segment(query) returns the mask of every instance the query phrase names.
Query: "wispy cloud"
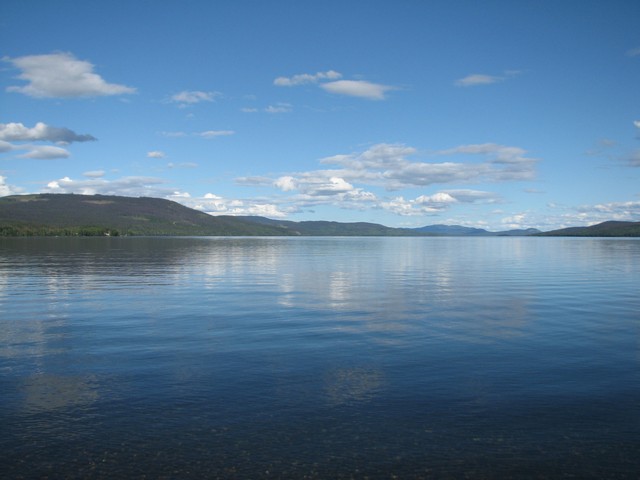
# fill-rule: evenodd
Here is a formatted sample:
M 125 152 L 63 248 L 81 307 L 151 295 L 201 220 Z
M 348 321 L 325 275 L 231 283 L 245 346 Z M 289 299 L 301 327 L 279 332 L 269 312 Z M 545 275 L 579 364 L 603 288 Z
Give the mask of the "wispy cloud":
M 209 139 L 223 136 L 227 136 L 234 135 L 236 131 L 230 130 L 207 130 L 209 131 L 205 131 L 194 134 L 195 135 L 200 137 Z
M 453 83 L 457 86 L 462 87 L 470 87 L 482 85 L 488 85 L 504 81 L 509 78 L 519 75 L 521 72 L 517 70 L 508 70 L 502 75 L 494 75 L 480 74 L 476 73 L 457 80 Z
M 357 97 L 372 100 L 384 100 L 387 92 L 394 89 L 394 87 L 370 82 L 363 80 L 346 80 L 342 79 L 343 75 L 335 71 L 331 70 L 326 72 L 319 72 L 315 74 L 300 74 L 289 77 L 279 77 L 274 80 L 274 85 L 284 87 L 290 87 L 308 84 L 316 84 L 329 93 Z
M 282 113 L 290 113 L 292 110 L 292 105 L 288 103 L 278 103 L 274 105 L 270 105 L 264 109 L 265 112 L 273 114 Z
M 63 148 L 54 146 L 26 146 L 17 148 L 27 148 L 28 152 L 17 156 L 18 158 L 33 159 L 56 159 L 67 158 L 70 156 L 70 152 Z
M 18 78 L 27 82 L 25 86 L 9 86 L 6 91 L 21 93 L 36 98 L 71 98 L 118 95 L 135 93 L 136 89 L 128 86 L 106 82 L 102 77 L 94 72 L 94 65 L 86 61 L 80 60 L 70 53 L 54 53 L 50 54 L 25 56 L 14 58 L 5 57 L 2 59 L 22 71 Z
M 329 93 L 365 98 L 371 100 L 384 100 L 386 92 L 393 89 L 393 87 L 385 85 L 373 83 L 361 80 L 340 80 L 332 82 L 324 83 L 319 86 Z
M 640 149 L 638 149 L 631 153 L 627 159 L 627 162 L 629 166 L 634 167 L 640 167 Z
M 171 138 L 194 137 L 198 137 L 203 138 L 210 139 L 223 136 L 230 136 L 235 134 L 236 132 L 232 130 L 206 130 L 208 131 L 194 132 L 189 133 L 180 131 L 166 132 L 159 132 L 162 136 Z
M 626 53 L 627 56 L 632 57 L 640 56 L 640 47 L 636 47 L 629 50 Z
M 166 156 L 164 152 L 162 151 L 151 151 L 147 152 L 147 158 L 153 158 L 158 159 L 163 158 Z
M 274 85 L 284 87 L 298 86 L 300 85 L 316 83 L 323 80 L 336 80 L 342 77 L 340 73 L 332 70 L 325 72 L 319 72 L 315 74 L 298 74 L 291 77 L 279 77 L 274 80 Z
M 199 103 L 204 102 L 213 102 L 218 97 L 222 95 L 220 92 L 216 92 L 192 91 L 187 91 L 185 90 L 173 95 L 170 100 L 171 102 L 176 103 L 181 107 L 185 107 Z

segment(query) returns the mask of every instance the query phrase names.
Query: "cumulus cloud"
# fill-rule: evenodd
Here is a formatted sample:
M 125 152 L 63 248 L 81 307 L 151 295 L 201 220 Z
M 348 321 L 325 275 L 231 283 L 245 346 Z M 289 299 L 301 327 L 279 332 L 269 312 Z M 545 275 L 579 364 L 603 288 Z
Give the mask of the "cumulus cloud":
M 488 170 L 487 175 L 493 180 L 499 181 L 522 180 L 530 180 L 534 178 L 535 174 L 535 166 L 537 160 L 526 156 L 526 151 L 522 148 L 489 143 L 484 144 L 473 144 L 460 146 L 450 149 L 437 152 L 440 155 L 456 155 L 460 154 L 481 155 L 488 157 L 490 159 L 484 165 Z
M 408 188 L 422 188 L 437 184 L 450 185 L 489 182 L 515 181 L 532 178 L 536 161 L 526 156 L 526 150 L 516 147 L 493 144 L 464 145 L 433 153 L 435 157 L 461 155 L 471 156 L 471 161 L 428 162 L 411 160 L 418 153 L 415 148 L 400 144 L 379 144 L 359 153 L 333 155 L 320 160 L 321 164 L 336 166 L 332 168 L 285 174 L 274 178 L 264 177 L 245 177 L 236 179 L 237 183 L 249 186 L 270 186 L 276 188 L 287 197 L 280 197 L 282 201 L 300 208 L 318 205 L 331 205 L 343 208 L 380 208 L 402 215 L 420 215 L 436 213 L 461 204 L 490 204 L 502 202 L 501 196 L 491 192 L 468 189 L 448 189 L 420 195 L 413 199 L 399 197 L 385 199 L 368 190 L 367 186 L 378 186 L 390 191 Z
M 218 97 L 222 95 L 220 92 L 189 91 L 188 91 L 182 91 L 175 94 L 171 97 L 171 102 L 177 103 L 182 107 L 199 103 L 204 102 L 212 102 Z
M 71 154 L 65 149 L 60 147 L 50 146 L 28 146 L 28 152 L 17 156 L 20 158 L 33 159 L 51 159 L 68 158 Z
M 202 197 L 183 199 L 176 199 L 181 203 L 192 208 L 202 211 L 211 215 L 231 215 L 235 216 L 242 215 L 251 215 L 264 216 L 272 218 L 282 218 L 286 216 L 287 212 L 282 210 L 277 204 L 270 202 L 255 200 L 227 199 L 212 193 L 207 193 Z
M 401 196 L 380 203 L 381 207 L 396 214 L 404 216 L 415 216 L 436 214 L 448 209 L 453 205 L 458 204 L 487 203 L 494 203 L 499 201 L 499 196 L 491 192 L 471 190 L 450 190 L 438 192 L 430 195 L 421 195 L 413 199 L 405 199 Z
M 535 160 L 529 159 L 523 149 L 495 144 L 465 145 L 440 152 L 436 152 L 435 156 L 460 154 L 482 156 L 482 162 L 446 162 L 430 163 L 410 160 L 417 152 L 415 148 L 398 144 L 377 144 L 360 153 L 335 155 L 321 160 L 322 165 L 335 165 L 337 168 L 286 174 L 273 179 L 266 177 L 252 177 L 235 179 L 240 184 L 255 186 L 272 186 L 291 196 L 289 200 L 299 206 L 309 206 L 327 204 L 348 208 L 380 207 L 400 215 L 417 215 L 438 212 L 458 204 L 479 203 L 498 203 L 502 199 L 494 193 L 468 189 L 449 189 L 407 200 L 402 197 L 382 201 L 373 193 L 367 190 L 365 186 L 380 186 L 391 191 L 407 188 L 424 187 L 436 184 L 465 184 L 483 181 L 501 182 L 528 179 L 533 177 Z
M 274 181 L 274 186 L 285 192 L 291 191 L 297 188 L 295 179 L 291 176 L 283 176 Z
M 7 178 L 3 176 L 0 176 L 0 197 L 12 195 L 20 194 L 24 192 L 21 188 L 13 186 L 7 183 Z
M 165 157 L 165 153 L 162 151 L 151 151 L 147 152 L 147 157 L 150 158 L 160 159 Z
M 432 163 L 411 161 L 406 158 L 416 152 L 414 148 L 401 145 L 377 144 L 361 154 L 339 155 L 323 159 L 321 163 L 341 165 L 346 170 L 332 174 L 337 174 L 350 181 L 384 186 L 387 190 L 396 190 L 412 186 L 426 186 L 434 184 L 468 183 L 483 181 L 503 181 L 528 180 L 534 177 L 536 160 L 526 157 L 524 149 L 494 144 L 472 145 L 459 146 L 452 149 L 436 152 L 436 155 L 472 154 L 485 156 L 489 159 L 481 163 L 459 162 L 446 162 Z
M 111 180 L 99 177 L 80 179 L 76 180 L 66 176 L 65 177 L 49 182 L 43 190 L 46 193 L 73 193 L 91 195 L 97 194 L 108 195 L 136 196 L 166 197 L 175 194 L 175 189 L 164 186 L 165 181 L 161 179 L 153 177 L 146 177 L 132 176 Z
M 70 53 L 54 53 L 42 55 L 33 55 L 14 58 L 5 57 L 2 59 L 22 71 L 18 78 L 27 82 L 25 86 L 9 86 L 6 91 L 20 93 L 37 98 L 73 98 L 130 94 L 135 93 L 136 89 L 128 86 L 106 82 L 102 77 L 94 72 L 94 65 L 86 61 L 80 60 Z
M 340 73 L 332 70 L 325 72 L 319 72 L 315 74 L 298 74 L 291 77 L 279 77 L 274 80 L 273 85 L 287 87 L 296 86 L 305 84 L 316 83 L 322 80 L 336 80 L 342 77 Z
M 53 127 L 39 121 L 35 126 L 30 128 L 21 123 L 0 123 L 0 140 L 9 141 L 45 141 L 66 144 L 77 142 L 95 141 L 96 138 L 88 134 L 78 134 L 67 128 Z
M 386 92 L 394 88 L 392 87 L 361 80 L 339 80 L 321 84 L 320 87 L 330 93 L 358 97 L 373 100 L 384 100 Z

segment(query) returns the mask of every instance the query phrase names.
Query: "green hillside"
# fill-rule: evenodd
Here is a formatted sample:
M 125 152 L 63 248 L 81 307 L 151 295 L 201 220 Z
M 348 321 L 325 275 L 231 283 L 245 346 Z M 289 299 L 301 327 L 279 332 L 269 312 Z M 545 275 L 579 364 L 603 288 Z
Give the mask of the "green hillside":
M 373 223 L 360 222 L 346 223 L 327 221 L 307 221 L 297 222 L 253 216 L 213 216 L 168 200 L 158 198 L 65 194 L 37 194 L 0 197 L 0 236 L 103 236 L 107 235 L 186 236 L 422 236 L 445 235 L 536 235 L 535 229 L 501 232 L 492 232 L 464 227 L 435 225 L 414 229 L 393 228 Z M 627 222 L 611 221 L 588 227 L 574 227 L 536 234 L 548 236 L 640 236 L 640 222 Z
M 543 236 L 572 236 L 595 237 L 640 237 L 640 222 L 607 221 L 599 224 L 586 227 L 572 227 L 537 234 Z
M 371 223 L 344 223 L 324 221 L 297 222 L 276 220 L 260 217 L 212 216 L 169 200 L 143 197 L 139 198 L 116 196 L 64 194 L 39 194 L 4 197 L 0 199 L 0 236 L 70 236 L 139 235 L 246 236 L 421 236 L 425 234 L 408 229 L 397 229 Z
M 237 217 L 249 222 L 265 225 L 277 226 L 285 229 L 295 235 L 312 236 L 424 236 L 431 235 L 411 229 L 396 228 L 388 227 L 378 224 L 363 222 L 345 222 L 323 221 L 304 221 L 298 222 L 282 220 L 277 220 L 256 216 L 254 217 Z
M 139 198 L 115 196 L 63 194 L 39 194 L 31 195 L 11 196 L 0 198 L 0 236 L 93 235 L 291 235 L 291 231 L 277 226 L 256 224 L 230 216 L 212 216 L 168 200 L 143 197 Z

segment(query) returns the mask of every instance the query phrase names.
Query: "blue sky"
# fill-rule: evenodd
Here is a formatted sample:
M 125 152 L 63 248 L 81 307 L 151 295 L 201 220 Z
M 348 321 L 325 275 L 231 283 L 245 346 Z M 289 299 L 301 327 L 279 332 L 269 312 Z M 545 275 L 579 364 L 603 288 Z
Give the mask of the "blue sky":
M 291 220 L 367 221 L 393 226 L 418 226 L 443 223 L 482 227 L 491 230 L 532 227 L 545 230 L 613 219 L 640 221 L 640 1 L 420 1 L 416 0 L 230 1 L 86 1 L 5 0 L 0 7 L 0 195 L 51 192 L 163 197 L 212 214 L 260 215 Z

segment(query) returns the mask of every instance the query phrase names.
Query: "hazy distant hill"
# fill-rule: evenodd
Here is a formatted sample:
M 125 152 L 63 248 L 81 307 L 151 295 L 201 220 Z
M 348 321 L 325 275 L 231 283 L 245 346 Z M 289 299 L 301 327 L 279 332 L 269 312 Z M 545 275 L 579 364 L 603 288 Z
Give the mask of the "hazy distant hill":
M 547 236 L 581 236 L 604 237 L 640 237 L 640 222 L 607 221 L 599 224 L 586 227 L 572 227 L 541 233 L 538 235 Z
M 419 232 L 450 236 L 526 236 L 535 234 L 541 231 L 533 228 L 503 231 L 497 232 L 491 232 L 484 229 L 460 226 L 458 225 L 444 225 L 438 224 L 413 229 Z

